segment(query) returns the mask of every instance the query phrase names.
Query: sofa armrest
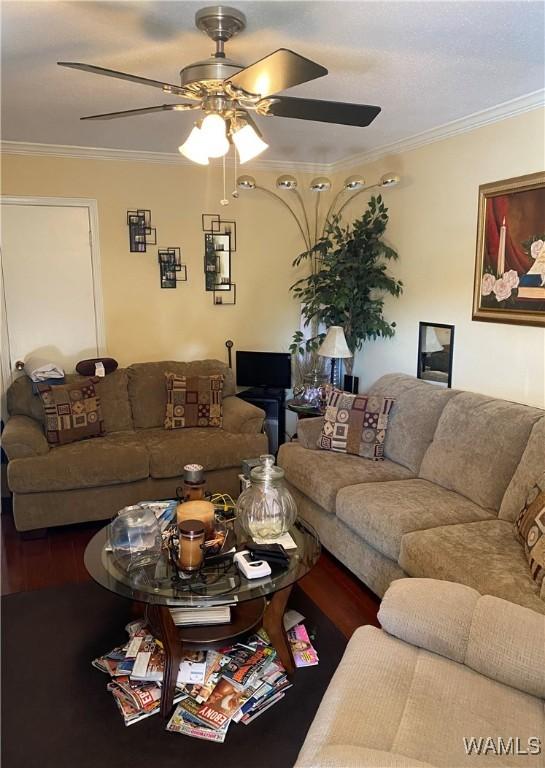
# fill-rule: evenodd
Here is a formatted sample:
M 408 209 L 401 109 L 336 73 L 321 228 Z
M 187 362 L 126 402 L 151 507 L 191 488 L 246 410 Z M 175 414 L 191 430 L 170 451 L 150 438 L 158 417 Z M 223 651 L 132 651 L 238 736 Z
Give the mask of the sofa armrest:
M 2 446 L 9 460 L 20 458 L 25 458 L 32 457 L 48 453 L 49 447 L 42 424 L 27 416 L 19 415 L 13 415 L 7 422 L 2 434 Z
M 545 698 L 545 616 L 529 609 L 489 595 L 481 596 L 476 590 L 461 584 L 429 579 L 402 579 L 392 583 L 384 597 L 378 616 L 384 630 L 395 637 L 463 664 L 492 679 L 538 697 Z
M 234 433 L 245 433 L 258 434 L 262 432 L 265 413 L 263 410 L 235 396 L 229 396 L 224 398 L 223 403 L 223 427 L 226 431 Z
M 297 436 L 300 444 L 304 447 L 310 449 L 317 449 L 317 445 L 322 429 L 324 419 L 320 416 L 318 417 L 299 419 L 297 426 Z

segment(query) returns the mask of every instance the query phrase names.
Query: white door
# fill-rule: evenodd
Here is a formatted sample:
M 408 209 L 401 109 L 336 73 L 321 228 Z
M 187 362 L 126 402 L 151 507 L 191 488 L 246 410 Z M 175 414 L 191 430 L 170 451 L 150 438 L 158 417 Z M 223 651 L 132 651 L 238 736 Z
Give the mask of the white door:
M 102 308 L 97 247 L 93 247 L 94 201 L 81 204 L 44 204 L 40 201 L 29 202 L 11 198 L 2 202 L 1 246 L 8 354 L 2 354 L 5 366 L 13 377 L 16 362 L 33 357 L 58 364 L 71 373 L 79 360 L 103 354 L 102 323 Z

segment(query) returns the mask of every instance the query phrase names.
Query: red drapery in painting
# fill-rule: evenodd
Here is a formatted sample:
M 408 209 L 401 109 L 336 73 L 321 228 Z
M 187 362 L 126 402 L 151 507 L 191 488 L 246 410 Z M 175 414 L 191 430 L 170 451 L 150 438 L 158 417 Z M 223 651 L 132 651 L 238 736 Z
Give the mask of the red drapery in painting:
M 488 198 L 486 205 L 486 222 L 485 239 L 486 245 L 485 262 L 495 273 L 497 269 L 500 228 L 504 218 L 508 221 L 509 196 L 505 195 Z M 519 275 L 526 273 L 532 265 L 532 260 L 512 239 L 507 226 L 505 250 L 505 270 L 515 269 Z

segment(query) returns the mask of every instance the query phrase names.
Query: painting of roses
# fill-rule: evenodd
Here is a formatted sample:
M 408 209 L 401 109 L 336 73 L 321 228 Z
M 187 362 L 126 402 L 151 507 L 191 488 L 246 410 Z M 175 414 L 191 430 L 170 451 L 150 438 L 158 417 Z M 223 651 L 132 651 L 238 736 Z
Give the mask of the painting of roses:
M 545 171 L 529 175 L 479 186 L 479 199 L 473 311 L 474 320 L 545 326 Z

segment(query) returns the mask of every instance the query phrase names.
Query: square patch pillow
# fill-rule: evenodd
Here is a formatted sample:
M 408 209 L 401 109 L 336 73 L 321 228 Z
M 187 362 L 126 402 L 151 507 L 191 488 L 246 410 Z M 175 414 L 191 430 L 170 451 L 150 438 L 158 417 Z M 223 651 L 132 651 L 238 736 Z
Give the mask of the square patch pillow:
M 518 517 L 515 524 L 519 538 L 524 547 L 533 579 L 540 585 L 545 581 L 545 473 L 530 491 L 525 505 Z
M 341 391 L 334 390 L 329 397 L 325 413 L 322 432 L 318 441 L 318 448 L 357 455 L 373 460 L 384 460 L 383 449 L 388 423 L 388 417 L 395 400 L 391 398 L 349 394 Z
M 75 383 L 51 386 L 46 384 L 38 384 L 38 393 L 44 405 L 46 437 L 50 445 L 61 445 L 89 438 L 104 435 L 104 425 L 100 402 L 95 385 L 99 382 L 99 378 L 94 377 Z
M 166 373 L 167 402 L 164 426 L 168 429 L 176 429 L 198 427 L 204 427 L 221 428 L 223 421 L 223 395 L 224 375 L 194 376 L 189 377 L 172 373 Z

